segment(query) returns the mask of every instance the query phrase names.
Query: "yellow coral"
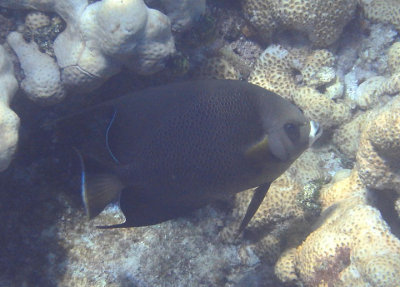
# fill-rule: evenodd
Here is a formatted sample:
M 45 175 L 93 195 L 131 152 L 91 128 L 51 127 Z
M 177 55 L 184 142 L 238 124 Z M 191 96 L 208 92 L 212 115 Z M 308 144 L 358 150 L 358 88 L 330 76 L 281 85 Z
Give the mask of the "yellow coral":
M 311 41 L 315 44 L 321 46 L 325 46 L 333 43 L 340 35 L 343 28 L 352 17 L 356 8 L 357 0 L 339 0 L 329 1 L 329 5 L 323 0 L 302 1 L 296 0 L 287 0 L 283 1 L 271 0 L 244 0 L 244 11 L 247 18 L 263 35 L 267 39 L 277 28 L 298 30 L 306 33 Z

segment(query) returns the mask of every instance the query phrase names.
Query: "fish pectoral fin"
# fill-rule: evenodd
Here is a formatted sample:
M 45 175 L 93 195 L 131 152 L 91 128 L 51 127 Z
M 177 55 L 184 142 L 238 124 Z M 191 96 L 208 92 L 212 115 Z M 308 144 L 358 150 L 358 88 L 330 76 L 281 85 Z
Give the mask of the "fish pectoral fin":
M 245 215 L 241 223 L 237 234 L 240 235 L 247 226 L 250 221 L 258 209 L 262 202 L 269 188 L 271 183 L 266 183 L 261 185 L 255 189 L 254 194 L 248 207 Z
M 268 142 L 268 135 L 265 135 L 262 139 L 251 146 L 247 149 L 245 153 L 246 157 L 253 159 L 257 159 L 261 158 L 269 151 Z
M 117 176 L 111 173 L 105 172 L 92 172 L 86 169 L 85 162 L 82 155 L 79 151 L 75 149 L 79 157 L 82 169 L 81 174 L 81 187 L 82 197 L 86 213 L 90 220 L 96 216 L 110 203 L 114 201 L 119 197 L 120 193 L 124 187 L 123 183 L 120 180 Z M 93 162 L 99 165 L 101 164 L 94 161 L 90 163 L 93 165 Z

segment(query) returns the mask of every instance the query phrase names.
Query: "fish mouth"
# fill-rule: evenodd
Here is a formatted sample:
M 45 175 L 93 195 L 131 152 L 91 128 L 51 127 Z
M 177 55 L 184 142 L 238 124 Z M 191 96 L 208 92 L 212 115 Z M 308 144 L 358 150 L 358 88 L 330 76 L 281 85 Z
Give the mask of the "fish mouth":
M 309 146 L 312 146 L 317 139 L 322 135 L 323 130 L 319 123 L 318 123 L 314 121 L 310 121 L 310 127 L 309 142 Z

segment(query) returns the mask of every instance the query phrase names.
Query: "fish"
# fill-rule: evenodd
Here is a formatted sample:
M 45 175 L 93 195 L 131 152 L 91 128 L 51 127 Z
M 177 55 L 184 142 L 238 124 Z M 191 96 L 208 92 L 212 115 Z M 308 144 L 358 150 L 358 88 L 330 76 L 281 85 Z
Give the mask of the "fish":
M 256 187 L 254 194 L 238 230 L 239 234 L 244 230 L 263 200 L 271 183 L 284 172 L 301 153 L 308 148 L 320 133 L 318 124 L 307 119 L 301 110 L 289 101 L 274 93 L 258 86 L 240 80 L 195 80 L 148 88 L 110 100 L 60 121 L 60 133 L 68 140 L 62 140 L 64 147 L 73 147 L 77 152 L 81 167 L 81 192 L 86 213 L 89 219 L 96 217 L 109 203 L 116 202 L 125 216 L 125 222 L 100 228 L 136 227 L 152 225 L 189 214 L 195 210 L 217 201 L 224 200 L 241 191 Z

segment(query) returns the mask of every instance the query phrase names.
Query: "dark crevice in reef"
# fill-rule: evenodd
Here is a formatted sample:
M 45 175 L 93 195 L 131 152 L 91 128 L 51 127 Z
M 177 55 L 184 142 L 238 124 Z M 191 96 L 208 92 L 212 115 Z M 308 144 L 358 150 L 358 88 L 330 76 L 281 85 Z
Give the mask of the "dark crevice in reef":
M 0 286 L 55 286 L 59 278 L 63 276 L 63 271 L 60 263 L 66 259 L 66 251 L 59 243 L 62 239 L 57 237 L 57 228 L 53 227 L 62 220 L 62 213 L 68 208 L 74 208 L 80 206 L 79 187 L 71 184 L 71 173 L 76 171 L 76 167 L 69 159 L 72 155 L 65 153 L 58 153 L 52 144 L 51 137 L 45 129 L 40 128 L 41 117 L 45 118 L 51 115 L 50 109 L 39 107 L 26 100 L 21 99 L 14 106 L 21 118 L 19 145 L 16 156 L 8 169 L 0 174 L 0 229 L 2 233 L 0 237 Z M 24 110 L 30 111 L 25 114 Z M 36 113 L 36 109 L 41 111 Z
M 394 205 L 396 198 L 397 200 L 397 196 L 394 192 L 388 191 L 373 191 L 375 199 L 372 205 L 377 208 L 380 212 L 385 221 L 390 227 L 392 232 L 396 237 L 400 239 L 400 220 L 399 216 L 396 211 Z

